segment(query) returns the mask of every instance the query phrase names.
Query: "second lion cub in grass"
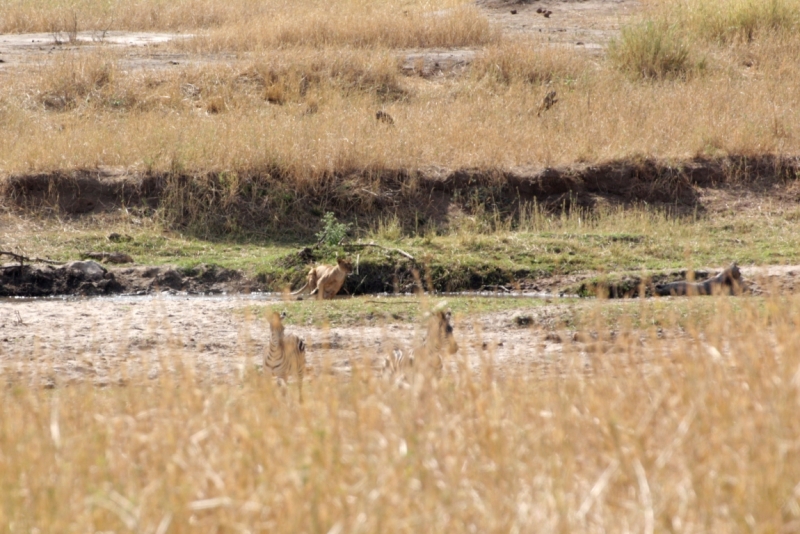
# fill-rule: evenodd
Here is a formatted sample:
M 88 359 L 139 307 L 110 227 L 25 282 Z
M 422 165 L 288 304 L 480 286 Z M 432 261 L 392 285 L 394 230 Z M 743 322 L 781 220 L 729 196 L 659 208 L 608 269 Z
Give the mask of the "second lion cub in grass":
M 308 275 L 306 284 L 298 290 L 292 293 L 293 296 L 299 295 L 311 287 L 311 295 L 316 295 L 320 299 L 331 299 L 339 292 L 346 278 L 353 270 L 352 264 L 349 260 L 341 258 L 337 258 L 337 266 L 325 265 L 321 265 L 311 268 Z
M 427 368 L 438 374 L 442 372 L 444 365 L 443 353 L 446 357 L 454 354 L 460 349 L 453 335 L 452 313 L 442 305 L 438 305 L 431 313 L 426 314 L 427 330 L 424 342 L 409 353 L 402 350 L 394 350 L 391 356 L 385 358 L 383 368 L 384 373 L 397 374 L 413 366 Z

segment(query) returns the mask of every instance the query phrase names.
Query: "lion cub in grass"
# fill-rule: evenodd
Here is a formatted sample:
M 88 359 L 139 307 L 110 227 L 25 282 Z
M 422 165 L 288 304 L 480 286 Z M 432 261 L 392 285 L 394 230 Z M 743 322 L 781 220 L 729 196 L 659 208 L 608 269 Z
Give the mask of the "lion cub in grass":
M 678 295 L 682 296 L 691 295 L 709 295 L 720 294 L 733 295 L 741 293 L 743 286 L 741 273 L 736 262 L 735 262 L 717 275 L 704 281 L 696 283 L 685 281 L 674 282 L 656 286 L 655 291 L 657 295 L 663 296 Z
M 392 355 L 384 359 L 383 370 L 384 374 L 397 374 L 412 367 L 426 367 L 438 374 L 442 372 L 444 365 L 443 353 L 447 356 L 455 354 L 459 347 L 453 335 L 452 316 L 451 311 L 440 304 L 433 311 L 426 315 L 427 323 L 427 330 L 424 342 L 409 352 L 398 350 L 393 351 Z
M 310 295 L 317 295 L 317 299 L 332 299 L 339 291 L 343 285 L 347 276 L 354 270 L 352 264 L 348 259 L 337 258 L 337 266 L 325 265 L 321 265 L 311 268 L 308 274 L 306 283 L 302 288 L 290 294 L 294 296 L 299 295 L 311 287 L 312 290 Z

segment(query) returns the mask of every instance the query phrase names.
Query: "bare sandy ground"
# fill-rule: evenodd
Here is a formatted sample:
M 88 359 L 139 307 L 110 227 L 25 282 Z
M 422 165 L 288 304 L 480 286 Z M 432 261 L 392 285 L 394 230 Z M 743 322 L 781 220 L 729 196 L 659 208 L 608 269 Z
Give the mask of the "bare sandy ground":
M 0 374 L 11 380 L 33 381 L 45 385 L 86 379 L 100 385 L 116 383 L 130 374 L 145 374 L 154 379 L 166 368 L 184 365 L 194 369 L 201 378 L 223 379 L 260 366 L 269 338 L 269 326 L 252 311 L 268 304 L 263 297 L 176 297 L 158 296 L 81 299 L 13 299 L 0 301 Z M 559 307 L 531 306 L 531 316 L 536 318 L 530 326 L 517 326 L 513 318 L 520 312 L 493 313 L 474 319 L 456 319 L 455 326 L 461 362 L 474 367 L 489 358 L 502 366 L 537 365 L 560 354 L 562 343 L 546 339 L 548 318 L 559 312 Z M 409 349 L 421 338 L 422 329 L 412 324 L 388 324 L 384 326 L 363 326 L 323 329 L 310 325 L 287 325 L 287 331 L 301 335 L 306 340 L 308 361 L 315 375 L 331 368 L 335 371 L 346 371 L 352 365 L 376 365 L 396 347 Z
M 79 380 L 105 385 L 123 382 L 131 375 L 154 377 L 179 366 L 195 371 L 201 380 L 224 381 L 261 367 L 263 355 L 269 340 L 269 327 L 263 318 L 263 308 L 277 303 L 272 297 L 246 295 L 204 297 L 160 296 L 53 299 L 0 299 L 0 376 L 8 380 L 47 386 Z M 455 335 L 461 349 L 448 363 L 450 370 L 462 364 L 475 369 L 491 361 L 501 374 L 525 370 L 542 373 L 565 358 L 583 358 L 590 368 L 593 356 L 621 348 L 609 342 L 611 332 L 575 332 L 564 328 L 564 321 L 577 307 L 597 305 L 593 298 L 583 302 L 522 305 L 516 310 L 455 318 Z M 387 322 L 375 325 L 323 328 L 313 325 L 287 325 L 287 330 L 305 338 L 311 378 L 324 372 L 347 373 L 354 365 L 375 369 L 394 348 L 410 349 L 422 340 L 421 325 Z M 800 275 L 800 266 L 743 267 L 743 276 L 754 293 L 793 293 L 795 281 Z M 637 299 L 605 301 L 614 306 L 638 306 Z M 647 354 L 645 336 L 630 341 Z
M 571 47 L 578 47 L 591 52 L 600 52 L 607 44 L 610 38 L 617 33 L 622 25 L 641 9 L 641 2 L 637 0 L 579 0 L 575 1 L 549 0 L 518 1 L 514 0 L 478 0 L 478 4 L 486 13 L 491 22 L 500 26 L 507 35 L 533 37 L 540 38 L 543 43 L 556 44 Z M 549 12 L 548 17 L 543 15 L 539 10 Z

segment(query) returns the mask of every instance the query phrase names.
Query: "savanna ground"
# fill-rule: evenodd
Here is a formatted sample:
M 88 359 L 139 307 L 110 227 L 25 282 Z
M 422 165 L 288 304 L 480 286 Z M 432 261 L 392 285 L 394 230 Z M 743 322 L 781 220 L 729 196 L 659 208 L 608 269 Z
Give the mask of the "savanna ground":
M 252 289 L 280 291 L 302 279 L 308 262 L 355 255 L 360 270 L 344 287 L 352 296 L 326 302 L 283 300 L 278 293 L 193 297 L 181 294 L 83 299 L 3 300 L 0 304 L 0 522 L 10 532 L 362 532 L 393 531 L 546 532 L 559 531 L 792 532 L 800 530 L 800 427 L 795 416 L 800 384 L 800 302 L 793 293 L 799 246 L 798 165 L 800 5 L 796 0 L 513 2 L 451 0 L 391 2 L 114 1 L 105 3 L 28 0 L 0 4 L 0 190 L 0 250 L 59 261 L 77 260 L 84 251 L 126 252 L 141 266 L 174 266 L 173 273 L 207 272 L 208 264 L 241 272 Z M 376 370 L 391 351 L 421 343 L 423 314 L 442 299 L 419 291 L 491 290 L 494 298 L 447 295 L 459 348 L 439 377 L 412 372 L 401 382 Z M 720 268 L 736 260 L 750 291 L 738 297 L 597 299 L 555 296 L 591 293 L 609 283 L 627 287 Z M 269 307 L 287 311 L 286 329 L 306 338 L 309 369 L 305 380 L 278 387 L 263 369 Z M 518 289 L 549 294 L 537 299 L 509 296 Z M 542 105 L 551 90 L 558 101 Z

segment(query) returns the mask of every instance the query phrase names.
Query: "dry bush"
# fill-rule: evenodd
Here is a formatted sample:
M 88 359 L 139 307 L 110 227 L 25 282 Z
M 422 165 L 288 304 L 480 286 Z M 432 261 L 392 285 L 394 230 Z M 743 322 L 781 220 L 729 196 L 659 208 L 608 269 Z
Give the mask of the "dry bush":
M 689 47 L 685 39 L 677 30 L 675 26 L 660 22 L 647 21 L 643 23 L 622 28 L 619 39 L 614 39 L 609 43 L 608 54 L 610 61 L 623 70 L 646 79 L 659 79 L 686 75 L 693 67 L 690 57 Z
M 800 520 L 800 501 L 796 489 L 800 468 L 793 455 L 800 444 L 800 426 L 797 416 L 800 358 L 800 302 L 794 297 L 774 300 L 696 299 L 674 309 L 657 300 L 631 304 L 617 318 L 613 334 L 603 317 L 610 308 L 600 302 L 589 307 L 576 342 L 564 340 L 558 357 L 542 353 L 539 343 L 546 333 L 530 328 L 526 358 L 515 365 L 494 363 L 490 353 L 480 351 L 480 336 L 457 328 L 461 347 L 475 347 L 470 361 L 458 355 L 440 380 L 412 379 L 407 390 L 375 376 L 368 363 L 373 354 L 351 355 L 352 375 L 340 378 L 320 373 L 325 349 L 312 356 L 316 375 L 303 386 L 303 403 L 299 402 L 295 383 L 282 390 L 252 366 L 262 357 L 245 342 L 228 359 L 229 375 L 221 380 L 184 350 L 179 331 L 168 345 L 136 347 L 105 358 L 59 352 L 59 347 L 35 350 L 25 362 L 4 362 L 9 372 L 0 396 L 0 470 L 0 518 L 10 531 L 119 531 L 192 532 L 197 530 L 342 531 L 527 531 L 534 525 L 537 532 L 788 531 Z M 109 388 L 78 382 L 65 385 L 59 373 L 78 366 L 109 375 Z
M 707 65 L 707 57 L 718 58 L 721 52 L 732 45 L 748 45 L 756 41 L 776 42 L 789 40 L 795 41 L 800 25 L 800 0 L 770 0 L 759 2 L 748 0 L 727 0 L 712 3 L 695 0 L 677 3 L 655 0 L 649 4 L 640 21 L 622 28 L 620 37 L 612 40 L 609 47 L 609 58 L 618 67 L 643 78 L 661 78 L 687 75 L 704 69 Z

